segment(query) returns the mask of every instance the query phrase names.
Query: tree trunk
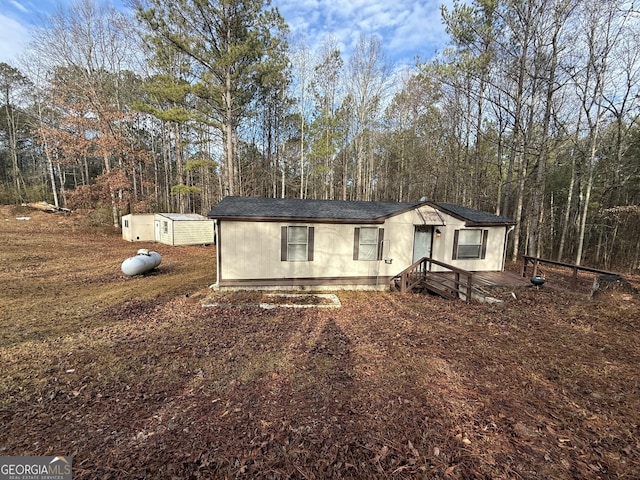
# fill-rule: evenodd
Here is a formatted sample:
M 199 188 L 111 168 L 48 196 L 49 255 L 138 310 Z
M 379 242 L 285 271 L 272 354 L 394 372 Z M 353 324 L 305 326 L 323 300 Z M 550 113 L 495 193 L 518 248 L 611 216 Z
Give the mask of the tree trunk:
M 12 165 L 12 178 L 15 189 L 16 201 L 21 200 L 21 181 L 20 183 L 21 174 L 18 162 L 17 133 L 15 118 L 12 110 L 10 106 L 9 88 L 5 89 L 5 110 L 7 127 L 8 141 L 10 154 Z
M 118 229 L 120 227 L 119 220 L 119 215 L 116 198 L 116 192 L 110 184 L 109 187 L 109 192 L 111 204 L 111 208 L 113 225 L 114 229 Z M 108 155 L 104 153 L 103 158 L 105 169 L 105 173 L 108 179 L 111 171 L 110 160 Z
M 552 113 L 553 99 L 556 88 L 556 71 L 558 63 L 558 42 L 562 26 L 564 22 L 556 18 L 555 28 L 551 43 L 552 51 L 546 88 L 545 107 L 542 129 L 542 138 L 537 163 L 537 168 L 533 198 L 533 210 L 532 215 L 533 219 L 529 247 L 529 252 L 542 252 L 541 232 L 543 223 L 543 216 L 546 180 L 546 165 L 548 160 L 549 150 L 549 130 L 551 122 Z
M 224 94 L 225 100 L 225 123 L 224 127 L 225 133 L 225 164 L 227 180 L 228 195 L 232 196 L 236 195 L 236 178 L 237 168 L 235 164 L 234 139 L 233 137 L 234 133 L 233 121 L 234 117 L 233 111 L 231 90 L 232 86 L 231 73 L 231 69 L 227 67 L 225 81 L 225 90 Z

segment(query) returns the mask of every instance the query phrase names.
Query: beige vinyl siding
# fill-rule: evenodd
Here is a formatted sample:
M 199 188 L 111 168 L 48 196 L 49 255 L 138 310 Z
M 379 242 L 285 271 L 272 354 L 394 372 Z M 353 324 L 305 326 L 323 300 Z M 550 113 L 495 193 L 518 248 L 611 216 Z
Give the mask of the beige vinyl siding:
M 156 233 L 159 232 L 159 235 L 156 239 L 157 242 L 169 245 L 173 245 L 173 223 L 170 219 L 162 217 L 156 217 L 156 222 L 159 222 L 159 228 Z
M 181 221 L 173 221 L 173 245 L 187 245 L 212 244 L 214 240 L 214 224 L 212 220 L 192 221 L 187 220 Z
M 445 226 L 439 226 L 442 235 L 433 237 L 432 252 L 433 258 L 454 266 L 471 271 L 502 271 L 503 252 L 506 230 L 506 226 L 472 226 L 466 227 L 464 221 L 441 212 L 437 215 L 432 207 L 424 206 L 419 209 L 400 215 L 392 217 L 385 222 L 385 237 L 390 239 L 390 252 L 383 256 L 394 258 L 392 266 L 397 263 L 400 268 L 393 275 L 401 271 L 411 264 L 413 248 L 413 234 L 415 226 L 423 223 L 436 225 L 444 220 Z M 453 259 L 453 246 L 456 229 L 487 230 L 486 254 L 484 259 Z
M 354 226 L 346 224 L 301 224 L 266 222 L 249 222 L 223 221 L 221 226 L 220 253 L 222 263 L 221 268 L 224 279 L 253 279 L 339 277 L 369 277 L 377 275 L 380 262 L 353 261 L 353 248 Z M 281 228 L 293 225 L 314 226 L 313 261 L 281 261 Z
M 155 240 L 160 243 L 176 246 L 187 245 L 199 245 L 212 244 L 214 241 L 214 221 L 198 215 L 192 214 L 165 214 L 155 214 Z

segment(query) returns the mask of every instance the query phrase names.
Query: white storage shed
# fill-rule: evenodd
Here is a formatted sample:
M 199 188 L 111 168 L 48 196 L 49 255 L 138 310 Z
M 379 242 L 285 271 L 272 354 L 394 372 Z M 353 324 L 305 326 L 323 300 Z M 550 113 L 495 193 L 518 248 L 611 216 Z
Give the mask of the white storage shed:
M 154 214 L 130 214 L 122 216 L 122 239 L 129 241 L 140 241 L 144 242 L 149 241 L 154 241 L 155 237 L 154 232 Z
M 160 213 L 156 213 L 154 217 L 154 238 L 156 242 L 174 246 L 185 245 L 204 245 L 213 244 L 215 240 L 214 221 L 203 216 L 196 214 Z

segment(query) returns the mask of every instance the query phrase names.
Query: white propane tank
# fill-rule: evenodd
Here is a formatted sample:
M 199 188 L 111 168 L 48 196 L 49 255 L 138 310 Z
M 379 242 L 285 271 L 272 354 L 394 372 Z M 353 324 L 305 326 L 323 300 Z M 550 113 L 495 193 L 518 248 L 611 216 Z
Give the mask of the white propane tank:
M 146 249 L 139 249 L 136 256 L 125 259 L 122 263 L 121 269 L 124 274 L 128 276 L 140 275 L 149 272 L 158 266 L 161 262 L 161 255 L 154 251 L 150 251 Z

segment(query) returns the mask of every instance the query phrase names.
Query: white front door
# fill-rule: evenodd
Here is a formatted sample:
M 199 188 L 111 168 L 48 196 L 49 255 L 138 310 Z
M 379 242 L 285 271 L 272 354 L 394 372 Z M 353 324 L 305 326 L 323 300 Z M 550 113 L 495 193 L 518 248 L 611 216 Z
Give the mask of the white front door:
M 417 225 L 415 228 L 413 254 L 413 263 L 414 263 L 424 257 L 431 257 L 431 253 L 433 229 L 433 226 Z

